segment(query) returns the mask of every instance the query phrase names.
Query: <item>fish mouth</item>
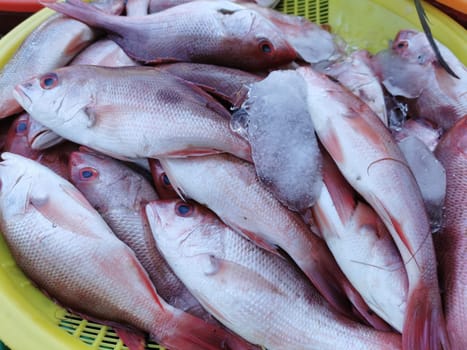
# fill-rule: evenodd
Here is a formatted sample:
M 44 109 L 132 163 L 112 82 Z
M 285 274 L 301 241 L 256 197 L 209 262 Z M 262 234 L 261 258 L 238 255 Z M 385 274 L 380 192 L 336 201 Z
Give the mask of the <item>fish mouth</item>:
M 30 109 L 29 108 L 32 104 L 32 100 L 28 94 L 28 89 L 33 85 L 30 83 L 22 83 L 24 84 L 20 84 L 16 85 L 13 91 L 13 95 L 14 97 L 21 106 L 26 110 Z
M 33 150 L 43 150 L 53 146 L 61 142 L 64 139 L 50 130 L 43 130 L 36 133 L 28 135 L 28 142 L 30 146 Z

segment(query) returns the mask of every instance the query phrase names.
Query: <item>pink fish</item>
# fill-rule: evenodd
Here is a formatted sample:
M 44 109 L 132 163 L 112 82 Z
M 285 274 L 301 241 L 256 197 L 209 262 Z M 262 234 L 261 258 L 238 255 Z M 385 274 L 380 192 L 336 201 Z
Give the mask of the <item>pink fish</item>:
M 149 163 L 154 185 L 160 199 L 175 199 L 180 198 L 179 196 L 171 184 L 169 179 L 158 159 L 149 159 Z
M 447 181 L 447 188 L 445 204 L 444 220 L 441 233 L 435 235 L 435 243 L 439 264 L 440 278 L 442 285 L 444 303 L 448 334 L 451 341 L 452 349 L 461 350 L 467 348 L 467 337 L 463 327 L 467 320 L 467 288 L 467 271 L 465 261 L 467 249 L 467 116 L 460 120 L 447 132 L 443 136 L 435 151 L 436 155 L 446 169 Z
M 159 248 L 177 274 L 204 306 L 221 322 L 252 343 L 260 344 L 269 350 L 321 350 L 350 349 L 355 350 L 400 349 L 400 335 L 387 332 L 380 332 L 347 319 L 333 311 L 319 294 L 307 281 L 288 261 L 261 249 L 238 234 L 219 220 L 214 214 L 202 206 L 177 200 L 152 202 L 145 208 Z
M 403 348 L 409 350 L 427 350 L 447 348 L 449 344 L 447 337 L 437 278 L 435 253 L 428 219 L 420 191 L 413 175 L 403 155 L 386 127 L 366 104 L 333 79 L 316 72 L 309 67 L 298 68 L 308 85 L 307 99 L 309 111 L 318 137 L 337 165 L 339 169 L 351 186 L 364 197 L 380 217 L 391 234 L 402 257 L 408 274 L 409 286 L 407 308 L 403 331 Z
M 30 121 L 30 117 L 28 113 L 23 113 L 17 117 L 10 127 L 8 133 L 3 150 L 9 152 L 22 155 L 23 156 L 32 159 L 38 159 L 40 152 L 31 148 L 28 142 L 28 136 Z
M 42 4 L 57 11 L 83 21 L 89 25 L 107 30 L 111 39 L 118 43 L 129 56 L 139 61 L 148 62 L 180 61 L 217 64 L 250 70 L 258 70 L 276 67 L 294 60 L 298 56 L 278 29 L 268 20 L 258 13 L 228 1 L 195 1 L 170 8 L 164 11 L 145 16 L 131 17 L 111 16 L 95 10 L 89 5 L 78 0 L 71 0 L 65 3 L 47 0 L 43 0 Z
M 0 192 L 0 228 L 17 263 L 39 288 L 66 307 L 90 318 L 129 331 L 138 329 L 149 333 L 151 339 L 171 349 L 189 350 L 252 349 L 245 341 L 219 328 L 169 305 L 158 295 L 147 274 L 130 248 L 118 239 L 99 215 L 76 188 L 50 170 L 34 161 L 9 153 L 3 153 L 0 165 L 0 177 L 2 185 Z

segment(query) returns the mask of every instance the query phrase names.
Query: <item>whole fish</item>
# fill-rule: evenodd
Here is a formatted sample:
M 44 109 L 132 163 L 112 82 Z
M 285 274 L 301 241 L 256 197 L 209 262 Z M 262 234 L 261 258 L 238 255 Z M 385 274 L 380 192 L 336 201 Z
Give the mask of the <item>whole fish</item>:
M 264 80 L 249 85 L 247 98 L 239 112 L 234 113 L 231 123 L 234 130 L 241 128 L 241 133 L 245 133 L 252 150 L 252 156 L 257 174 L 264 185 L 283 205 L 292 210 L 301 212 L 312 206 L 319 195 L 322 186 L 321 171 L 321 157 L 312 122 L 308 112 L 306 100 L 306 85 L 302 78 L 296 71 L 289 70 L 271 72 Z
M 92 319 L 122 328 L 142 330 L 149 333 L 151 338 L 171 349 L 190 350 L 210 349 L 250 349 L 248 345 L 237 337 L 167 304 L 157 293 L 148 276 L 130 248 L 118 239 L 99 215 L 76 188 L 42 165 L 18 155 L 3 152 L 0 167 L 0 177 L 2 185 L 0 192 L 0 228 L 19 267 L 35 282 L 37 286 L 61 304 Z
M 434 153 L 446 169 L 447 181 L 447 189 L 445 203 L 444 221 L 441 232 L 435 235 L 435 244 L 438 258 L 441 283 L 442 287 L 448 335 L 451 341 L 452 349 L 459 350 L 467 348 L 467 337 L 462 326 L 467 321 L 467 306 L 465 302 L 467 298 L 467 271 L 465 261 L 467 253 L 467 122 L 467 116 L 460 120 L 447 132 L 443 136 Z
M 224 222 L 238 232 L 251 240 L 259 246 L 280 256 L 279 249 L 287 254 L 305 274 L 326 299 L 335 309 L 348 316 L 362 318 L 377 327 L 387 328 L 373 312 L 368 313 L 368 306 L 342 273 L 328 249 L 324 241 L 312 233 L 300 216 L 284 207 L 264 186 L 258 179 L 253 165 L 226 154 L 212 156 L 164 159 L 160 159 L 161 164 L 175 189 L 185 198 L 190 198 L 208 207 Z
M 144 177 L 121 162 L 105 156 L 81 151 L 71 153 L 69 164 L 71 181 L 99 213 L 119 239 L 125 243 L 134 251 L 137 258 L 147 272 L 160 296 L 171 305 L 177 308 L 191 313 L 204 319 L 209 319 L 209 316 L 175 275 L 158 251 L 151 232 L 144 216 L 144 207 L 148 202 L 156 200 L 158 196 L 151 184 Z
M 403 155 L 386 127 L 366 104 L 336 81 L 307 67 L 298 68 L 307 83 L 308 108 L 318 137 L 337 165 L 339 169 L 351 186 L 366 199 L 380 217 L 389 231 L 400 253 L 408 274 L 409 287 L 405 321 L 402 335 L 404 349 L 417 350 L 445 349 L 449 347 L 438 284 L 435 253 L 428 219 L 418 185 Z
M 387 127 L 388 125 L 388 119 L 383 90 L 381 85 L 377 77 L 371 67 L 371 59 L 368 51 L 362 50 L 355 51 L 347 57 L 334 63 L 322 70 L 322 72 L 333 77 L 364 101 L 378 116 Z
M 102 28 L 109 32 L 109 37 L 120 45 L 129 56 L 139 61 L 148 62 L 180 61 L 217 64 L 250 70 L 258 70 L 276 67 L 293 61 L 297 56 L 295 50 L 290 46 L 277 27 L 259 13 L 228 1 L 195 1 L 170 8 L 164 11 L 145 16 L 131 17 L 111 16 L 95 10 L 89 5 L 79 0 L 70 0 L 65 3 L 43 0 L 42 4 L 57 11 L 83 21 L 92 26 Z
M 180 198 L 179 196 L 171 184 L 170 180 L 161 165 L 158 159 L 149 159 L 149 164 L 151 172 L 153 179 L 153 183 L 157 193 L 160 199 L 176 199 Z
M 289 262 L 261 249 L 239 235 L 223 223 L 211 212 L 201 206 L 184 202 L 180 200 L 156 201 L 147 205 L 146 210 L 154 236 L 161 251 L 176 273 L 203 305 L 219 320 L 231 329 L 251 342 L 265 346 L 269 350 L 287 349 L 291 350 L 362 349 L 400 349 L 400 336 L 392 333 L 380 332 L 347 319 L 332 311 L 318 293 L 309 285 L 304 277 Z
M 362 201 L 357 199 L 353 190 L 343 177 L 328 154 L 323 150 L 323 186 L 316 203 L 312 208 L 314 221 L 340 267 L 351 283 L 360 293 L 372 310 L 398 331 L 402 332 L 406 309 L 408 285 L 406 272 L 400 255 L 389 233 L 381 220 L 372 208 Z
M 0 119 L 21 111 L 21 107 L 14 98 L 12 94 L 15 85 L 29 78 L 66 65 L 78 53 L 98 37 L 99 33 L 81 22 L 59 14 L 55 14 L 48 18 L 29 35 L 14 55 L 0 71 Z M 123 0 L 100 0 L 88 6 L 98 6 L 101 10 L 116 14 L 120 13 L 123 8 Z
M 467 114 L 467 69 L 445 46 L 437 42 L 443 57 L 458 77 L 458 79 L 449 74 L 444 68 L 440 66 L 435 54 L 429 43 L 425 34 L 412 30 L 402 30 L 397 35 L 390 48 L 377 54 L 373 59 L 373 66 L 385 88 L 393 95 L 405 97 L 410 100 L 409 107 L 409 113 L 415 116 L 428 119 L 436 123 L 445 130 L 449 129 L 456 121 Z
M 15 90 L 15 96 L 24 108 L 37 120 L 64 138 L 120 159 L 151 158 L 161 156 L 179 157 L 224 152 L 230 152 L 244 159 L 251 160 L 249 143 L 229 129 L 230 114 L 219 102 L 199 88 L 169 73 L 150 67 L 129 67 L 115 68 L 91 66 L 70 66 L 36 77 L 17 86 Z

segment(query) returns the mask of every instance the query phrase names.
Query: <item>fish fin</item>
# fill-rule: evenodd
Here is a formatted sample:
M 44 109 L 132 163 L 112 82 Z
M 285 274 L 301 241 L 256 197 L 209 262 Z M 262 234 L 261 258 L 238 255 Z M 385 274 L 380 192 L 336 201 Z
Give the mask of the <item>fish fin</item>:
M 203 320 L 186 313 L 176 315 L 174 321 L 174 326 L 170 328 L 170 334 L 160 337 L 156 332 L 151 333 L 151 337 L 158 342 L 170 349 L 197 350 L 217 350 L 221 349 L 230 350 L 247 350 L 260 349 L 251 345 L 238 336 L 217 325 L 207 323 Z
M 394 217 L 390 213 L 386 208 L 382 202 L 378 197 L 371 193 L 369 195 L 372 199 L 373 205 L 375 209 L 387 227 L 388 221 L 396 232 L 399 238 L 413 258 L 415 259 L 415 252 L 408 238 L 402 230 L 402 226 L 400 222 Z M 389 232 L 390 231 L 388 227 Z
M 440 297 L 437 287 L 434 291 L 421 280 L 409 296 L 406 312 L 406 316 L 402 336 L 403 349 L 419 350 L 450 349 Z
M 124 23 L 117 23 L 120 22 L 124 22 L 125 19 L 121 20 L 121 16 L 110 15 L 98 8 L 80 0 L 68 0 L 65 2 L 59 2 L 56 0 L 39 0 L 39 3 L 55 11 L 76 19 L 85 23 L 90 26 L 99 27 L 115 33 L 124 31 Z M 113 17 L 118 17 L 118 21 Z
M 115 105 L 99 105 L 91 104 L 84 107 L 84 112 L 88 118 L 88 122 L 86 126 L 89 128 L 91 128 L 96 125 L 101 117 L 102 116 L 114 115 L 116 112 L 120 111 L 120 110 L 119 106 Z
M 69 213 L 64 212 L 66 209 L 52 204 L 50 200 L 49 196 L 38 196 L 32 197 L 32 195 L 29 199 L 29 204 L 36 209 L 38 213 L 39 213 L 49 221 L 51 222 L 54 227 L 59 227 L 69 231 L 93 238 L 98 238 L 98 236 L 94 235 L 92 231 L 87 229 L 86 225 L 82 225 L 83 223 L 79 221 L 75 221 L 72 215 L 70 218 Z
M 344 283 L 343 286 L 349 299 L 355 308 L 353 313 L 359 318 L 374 328 L 379 331 L 393 331 L 393 328 L 386 322 L 381 318 L 370 308 L 361 295 L 350 283 Z
M 114 329 L 119 337 L 122 341 L 128 348 L 130 350 L 143 350 L 145 349 L 146 341 L 144 335 L 139 333 L 122 328 L 114 327 Z
M 163 158 L 158 158 L 159 162 L 161 166 L 165 172 L 167 176 L 168 177 L 173 189 L 182 200 L 186 201 L 187 196 L 183 189 L 176 180 L 176 177 L 172 175 L 170 167 L 166 160 Z
M 251 241 L 256 245 L 261 248 L 282 258 L 285 258 L 280 253 L 277 246 L 269 242 L 255 233 L 251 231 L 245 229 L 239 226 L 234 223 L 229 221 L 225 221 L 225 224 L 233 229 L 244 237 Z
M 221 153 L 225 153 L 223 151 L 215 150 L 216 149 L 198 148 L 191 148 L 189 149 L 181 150 L 168 153 L 163 156 L 167 157 L 178 158 L 183 158 L 193 156 L 204 156 L 217 154 Z

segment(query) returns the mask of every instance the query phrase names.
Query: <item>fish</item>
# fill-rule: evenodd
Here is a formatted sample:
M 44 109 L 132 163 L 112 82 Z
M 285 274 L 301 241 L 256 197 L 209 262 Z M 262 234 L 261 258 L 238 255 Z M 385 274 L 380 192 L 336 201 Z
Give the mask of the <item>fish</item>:
M 462 326 L 465 322 L 467 313 L 465 300 L 467 299 L 467 271 L 465 261 L 465 257 L 467 253 L 467 171 L 467 116 L 454 123 L 453 127 L 444 134 L 435 150 L 435 154 L 446 170 L 447 184 L 443 221 L 441 232 L 434 235 L 435 244 L 439 265 L 440 277 L 442 289 L 448 335 L 451 341 L 452 349 L 457 350 L 465 349 L 467 345 L 467 338 Z
M 451 51 L 438 42 L 438 46 L 446 61 L 460 79 L 455 78 L 439 65 L 436 56 L 429 43 L 425 34 L 412 30 L 402 30 L 396 36 L 390 48 L 375 55 L 372 60 L 374 70 L 387 90 L 393 95 L 403 97 L 409 101 L 409 114 L 415 117 L 424 118 L 434 122 L 444 130 L 448 130 L 455 122 L 467 114 L 467 69 L 454 55 Z
M 209 321 L 210 317 L 172 271 L 158 251 L 144 214 L 144 207 L 148 202 L 156 200 L 158 196 L 152 185 L 146 178 L 124 164 L 112 158 L 81 149 L 72 153 L 69 160 L 69 170 L 72 184 L 83 194 L 92 206 L 96 209 L 118 238 L 130 247 L 135 253 L 138 260 L 145 269 L 159 294 L 170 305 Z
M 0 70 L 0 119 L 22 111 L 21 107 L 14 98 L 12 94 L 14 87 L 18 83 L 38 74 L 42 74 L 65 65 L 84 48 L 96 39 L 101 34 L 81 22 L 59 14 L 54 14 L 39 25 L 25 40 L 10 60 Z M 94 2 L 91 7 L 98 6 L 103 11 L 118 14 L 123 8 L 123 0 L 103 0 Z
M 223 223 L 211 212 L 200 205 L 180 200 L 160 200 L 149 203 L 146 207 L 146 212 L 157 243 L 162 253 L 180 278 L 207 309 L 226 326 L 252 343 L 259 344 L 270 350 L 287 349 L 293 350 L 360 349 L 400 349 L 400 336 L 394 333 L 380 332 L 345 318 L 330 309 L 322 297 L 289 262 L 256 246 Z
M 148 159 L 149 163 L 151 174 L 153 178 L 153 183 L 159 198 L 162 199 L 175 199 L 180 198 L 179 196 L 171 184 L 169 179 L 161 165 L 158 159 Z
M 308 112 L 305 93 L 306 87 L 302 77 L 295 71 L 289 70 L 271 72 L 266 78 L 261 81 L 248 85 L 248 95 L 240 110 L 232 115 L 231 127 L 236 131 L 241 127 L 240 134 L 246 134 L 252 150 L 252 156 L 257 175 L 265 187 L 285 206 L 291 210 L 301 212 L 312 206 L 319 195 L 322 186 L 321 171 L 322 160 L 312 122 Z
M 292 259 L 335 310 L 351 318 L 368 321 L 378 327 L 383 327 L 381 320 L 372 313 L 368 313 L 368 307 L 359 294 L 345 277 L 326 246 L 325 242 L 311 232 L 298 213 L 292 212 L 282 205 L 264 186 L 258 179 L 253 165 L 228 154 L 211 155 L 209 156 L 180 158 L 160 158 L 159 160 L 172 185 L 182 198 L 191 199 L 209 208 L 226 224 L 262 248 L 282 257 L 284 253 Z
M 378 116 L 387 127 L 388 125 L 388 119 L 383 90 L 378 78 L 373 71 L 371 67 L 371 62 L 370 53 L 365 50 L 357 50 L 352 53 L 343 59 L 339 60 L 323 69 L 318 71 L 331 76 L 337 80 L 365 102 Z
M 230 113 L 216 100 L 201 89 L 169 73 L 150 67 L 122 67 L 72 66 L 62 68 L 31 79 L 16 86 L 14 94 L 23 107 L 38 121 L 66 139 L 119 159 L 126 160 L 141 158 L 156 158 L 160 156 L 178 157 L 225 152 L 230 152 L 246 160 L 251 160 L 251 151 L 248 142 L 233 132 L 229 125 Z
M 227 1 L 200 1 L 190 2 L 159 12 L 145 16 L 127 17 L 107 15 L 95 10 L 87 4 L 78 0 L 70 0 L 65 3 L 41 0 L 43 5 L 62 13 L 83 21 L 89 25 L 107 30 L 110 38 L 120 45 L 131 58 L 147 63 L 155 63 L 177 61 L 216 64 L 253 71 L 277 67 L 292 61 L 298 56 L 295 50 L 291 47 L 278 28 L 261 15 L 240 5 Z
M 324 184 L 316 203 L 311 209 L 314 222 L 343 272 L 352 284 L 359 292 L 372 310 L 392 326 L 397 332 L 402 332 L 406 308 L 408 287 L 407 274 L 400 255 L 389 233 L 381 220 L 372 208 L 356 196 L 353 189 L 345 180 L 328 154 L 323 149 L 323 180 Z
M 69 169 L 69 160 L 72 152 L 78 151 L 79 145 L 75 144 L 71 142 L 65 141 L 65 142 L 55 146 L 46 149 L 41 151 L 36 161 L 42 165 L 47 167 L 63 178 L 69 181 L 71 180 Z
M 18 265 L 35 284 L 60 304 L 81 314 L 87 315 L 89 319 L 106 323 L 130 332 L 134 329 L 148 332 L 153 340 L 171 349 L 190 350 L 243 349 L 252 349 L 247 343 L 234 335 L 169 305 L 158 295 L 147 274 L 130 248 L 118 239 L 97 212 L 74 186 L 42 165 L 21 156 L 5 152 L 0 163 L 0 175 L 2 186 L 0 190 L 0 227 L 9 248 Z
M 309 67 L 302 67 L 297 70 L 307 82 L 307 103 L 317 136 L 351 186 L 368 202 L 382 220 L 390 233 L 400 253 L 408 275 L 409 287 L 406 311 L 402 335 L 403 349 L 420 350 L 449 348 L 436 271 L 436 260 L 429 222 L 420 191 L 413 174 L 390 132 L 373 111 L 362 101 L 333 79 L 315 71 Z

